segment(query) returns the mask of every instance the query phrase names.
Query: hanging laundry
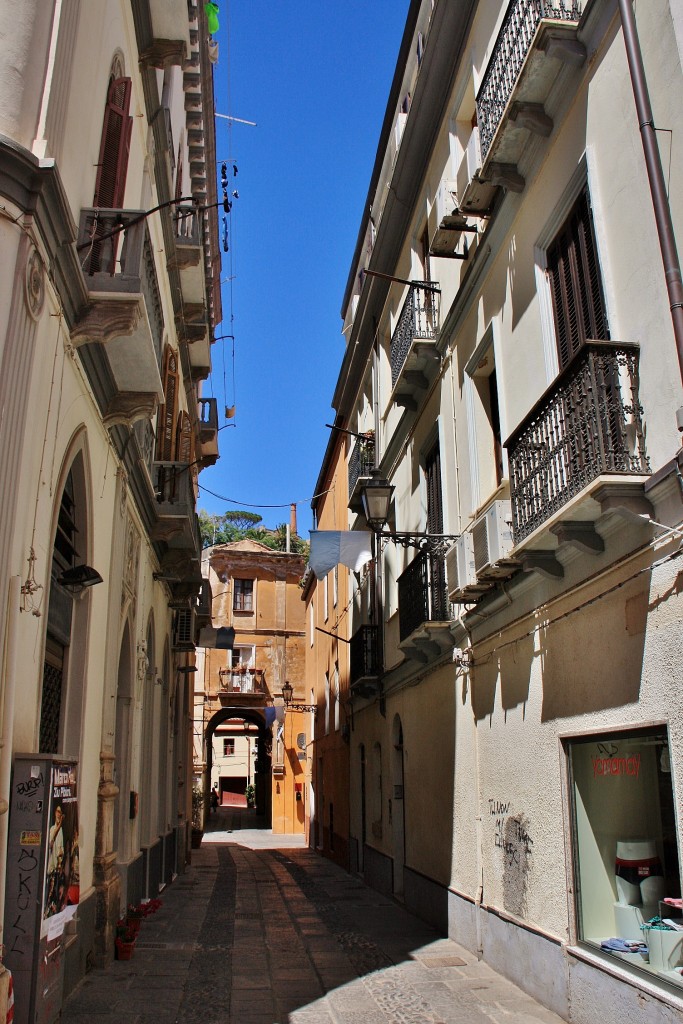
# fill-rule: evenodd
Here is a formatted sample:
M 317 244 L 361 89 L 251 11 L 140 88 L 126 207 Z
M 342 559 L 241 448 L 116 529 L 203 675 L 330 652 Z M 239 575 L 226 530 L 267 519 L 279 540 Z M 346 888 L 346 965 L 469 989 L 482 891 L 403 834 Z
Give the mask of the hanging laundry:
M 203 6 L 206 13 L 209 31 L 214 36 L 219 30 L 219 22 L 218 18 L 219 8 L 217 3 L 213 2 L 208 2 Z
M 342 564 L 357 572 L 372 556 L 371 535 L 370 531 L 310 531 L 310 553 L 309 560 L 311 568 L 318 579 L 323 579 L 335 565 Z

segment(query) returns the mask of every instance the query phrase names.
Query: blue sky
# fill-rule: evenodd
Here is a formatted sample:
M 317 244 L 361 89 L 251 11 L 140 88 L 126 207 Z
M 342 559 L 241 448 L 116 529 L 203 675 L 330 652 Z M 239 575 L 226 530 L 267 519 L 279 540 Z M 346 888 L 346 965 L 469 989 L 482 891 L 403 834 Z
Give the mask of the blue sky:
M 289 520 L 289 502 L 298 502 L 298 532 L 306 538 L 311 524 L 310 504 L 329 434 L 324 424 L 332 422 L 331 401 L 344 350 L 340 310 L 410 0 L 304 0 L 296 4 L 283 0 L 220 0 L 219 59 L 215 74 L 216 111 L 257 123 L 254 127 L 217 119 L 217 157 L 228 161 L 230 188 L 238 191 L 228 222 L 230 251 L 223 256 L 223 322 L 215 333 L 235 336 L 231 339 L 213 345 L 213 370 L 203 394 L 217 396 L 222 428 L 224 405 L 237 407 L 232 424 L 219 432 L 221 460 L 200 475 L 199 507 L 218 514 L 229 508 L 285 504 L 284 508 L 253 508 L 269 527 Z

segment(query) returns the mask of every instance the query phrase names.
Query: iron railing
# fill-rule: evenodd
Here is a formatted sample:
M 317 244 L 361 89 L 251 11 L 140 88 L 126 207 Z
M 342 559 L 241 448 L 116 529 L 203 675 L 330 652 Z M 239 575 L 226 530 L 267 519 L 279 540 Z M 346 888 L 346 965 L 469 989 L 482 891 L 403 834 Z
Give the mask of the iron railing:
M 361 477 L 370 477 L 375 459 L 375 440 L 373 436 L 357 439 L 352 449 L 348 467 L 348 494 L 352 496 L 357 483 Z
M 392 377 L 392 388 L 396 384 L 413 342 L 417 339 L 434 341 L 438 335 L 440 310 L 440 292 L 437 285 L 432 284 L 423 286 L 412 285 L 409 290 L 391 339 L 390 350 L 390 358 Z
M 379 663 L 378 632 L 377 626 L 363 624 L 351 638 L 349 650 L 350 654 L 350 681 L 351 685 L 361 679 L 378 676 L 380 667 Z
M 450 607 L 448 599 L 444 557 L 423 552 L 416 557 L 398 579 L 399 628 L 400 640 L 404 640 L 426 622 L 447 622 L 450 618 Z
M 583 0 L 511 0 L 476 99 L 477 118 L 480 135 L 481 156 L 484 161 L 521 70 L 539 24 L 544 19 L 578 23 L 584 4 Z
M 571 498 L 602 474 L 643 475 L 651 471 L 645 449 L 641 407 L 638 396 L 639 346 L 625 343 L 590 341 L 585 344 L 506 443 L 508 450 L 514 539 L 517 544 L 565 505 Z

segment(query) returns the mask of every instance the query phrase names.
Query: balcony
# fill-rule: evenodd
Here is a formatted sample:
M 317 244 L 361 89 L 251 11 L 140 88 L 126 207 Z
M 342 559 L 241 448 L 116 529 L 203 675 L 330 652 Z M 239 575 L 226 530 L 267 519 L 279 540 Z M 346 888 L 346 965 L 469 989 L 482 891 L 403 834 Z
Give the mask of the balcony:
M 349 509 L 359 511 L 362 507 L 361 496 L 361 490 L 364 483 L 369 479 L 375 460 L 375 442 L 374 433 L 370 433 L 366 436 L 357 438 L 351 452 L 348 467 L 348 477 Z
M 360 627 L 350 640 L 350 684 L 352 694 L 364 697 L 369 697 L 374 695 L 378 692 L 380 671 L 378 633 L 377 626 L 365 625 Z
M 547 546 L 550 533 L 553 541 L 567 540 L 583 550 L 602 550 L 604 545 L 593 524 L 605 513 L 617 509 L 647 511 L 641 483 L 650 470 L 645 448 L 642 413 L 638 392 L 639 348 L 635 344 L 591 340 L 583 346 L 506 443 L 509 458 L 513 535 L 516 550 L 523 541 L 526 548 Z
M 580 66 L 585 60 L 586 50 L 577 38 L 577 28 L 586 0 L 511 0 L 476 99 L 482 165 L 480 178 L 518 190 L 525 185 L 516 168 L 532 135 L 549 136 L 554 123 L 545 108 L 550 98 L 560 94 L 567 69 Z
M 240 667 L 233 669 L 219 669 L 220 690 L 222 694 L 239 695 L 266 695 L 264 673 L 262 669 Z
M 399 628 L 400 646 L 408 657 L 425 663 L 453 645 L 450 630 L 450 610 L 446 581 L 445 561 L 443 555 L 421 552 L 410 564 L 398 579 Z
M 102 346 L 113 378 L 114 390 L 108 397 L 103 413 L 106 426 L 122 423 L 132 424 L 139 419 L 151 417 L 163 395 L 160 371 L 164 323 L 153 255 L 143 211 L 82 209 L 77 247 L 90 301 L 88 307 L 72 330 L 71 338 L 77 347 L 89 343 Z
M 422 286 L 416 283 L 410 287 L 390 342 L 390 359 L 392 378 L 393 399 L 395 403 L 413 411 L 418 408 L 418 397 L 429 387 L 430 370 L 438 368 L 439 358 L 435 345 L 440 327 L 440 291 L 438 285 L 433 283 Z
M 133 7 L 141 23 L 146 29 L 146 43 L 140 51 L 139 60 L 141 66 L 161 69 L 174 65 L 181 65 L 190 48 L 189 18 L 187 0 L 133 0 Z
M 214 397 L 198 400 L 199 440 L 201 451 L 200 462 L 202 468 L 215 464 L 219 456 L 218 447 L 218 418 L 217 401 Z
M 157 522 L 151 529 L 151 540 L 164 540 L 170 549 L 169 556 L 164 560 L 163 567 L 170 569 L 174 560 L 182 576 L 187 575 L 188 569 L 181 563 L 198 561 L 201 549 L 201 541 L 195 509 L 194 491 L 192 477 L 189 464 L 173 462 L 154 462 L 153 467 L 153 478 L 156 501 Z

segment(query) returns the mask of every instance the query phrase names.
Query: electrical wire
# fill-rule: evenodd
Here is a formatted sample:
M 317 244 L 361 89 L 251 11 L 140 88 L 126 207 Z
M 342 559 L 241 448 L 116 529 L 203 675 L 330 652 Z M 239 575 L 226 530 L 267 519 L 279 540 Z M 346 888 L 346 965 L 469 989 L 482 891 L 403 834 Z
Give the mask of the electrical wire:
M 203 485 L 200 481 L 197 486 L 202 490 L 214 497 L 222 501 L 245 508 L 263 508 L 267 509 L 274 508 L 287 508 L 293 505 L 307 504 L 311 501 L 324 495 L 330 492 L 331 489 L 324 490 L 310 497 L 291 502 L 268 504 L 247 503 L 233 498 L 218 494 Z

